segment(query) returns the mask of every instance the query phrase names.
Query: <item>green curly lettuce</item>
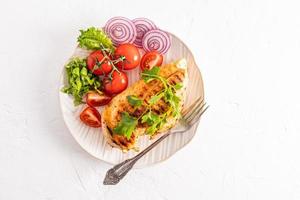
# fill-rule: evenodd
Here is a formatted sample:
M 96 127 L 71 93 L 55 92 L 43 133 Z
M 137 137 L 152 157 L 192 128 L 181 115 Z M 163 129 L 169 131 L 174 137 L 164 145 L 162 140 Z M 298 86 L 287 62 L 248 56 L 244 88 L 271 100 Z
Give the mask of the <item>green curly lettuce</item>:
M 87 69 L 86 64 L 86 59 L 76 58 L 74 58 L 65 66 L 67 74 L 67 77 L 68 85 L 63 87 L 61 90 L 63 92 L 72 95 L 74 99 L 74 105 L 76 106 L 82 103 L 82 99 L 85 94 L 89 91 L 92 90 L 96 90 L 100 89 L 101 83 L 98 76 L 97 76 L 93 74 Z
M 105 33 L 102 29 L 98 29 L 94 27 L 91 27 L 86 30 L 80 30 L 80 35 L 77 39 L 80 47 L 92 50 L 102 49 L 103 47 L 108 49 L 112 51 L 115 49 L 111 40 Z

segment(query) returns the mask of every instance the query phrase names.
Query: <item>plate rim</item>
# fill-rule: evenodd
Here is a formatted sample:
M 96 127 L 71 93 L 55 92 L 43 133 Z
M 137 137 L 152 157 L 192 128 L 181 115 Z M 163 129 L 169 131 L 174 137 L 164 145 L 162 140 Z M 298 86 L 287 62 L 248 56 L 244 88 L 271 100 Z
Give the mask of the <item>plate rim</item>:
M 64 64 L 60 74 L 59 82 L 58 87 L 58 94 L 60 107 L 60 111 L 63 118 L 64 123 L 67 128 L 69 132 L 82 149 L 90 155 L 98 160 L 102 161 L 110 165 L 114 165 L 116 164 L 98 157 L 88 149 L 84 148 L 83 146 L 75 136 L 66 122 L 65 115 L 63 114 L 62 99 L 62 95 L 63 93 L 61 91 L 62 85 L 64 78 L 64 74 L 65 66 L 67 63 L 73 56 L 78 46 L 79 45 L 75 46 L 75 49 L 71 55 Z M 141 169 L 147 167 L 153 166 L 161 163 L 167 160 L 174 155 L 184 148 L 192 141 L 196 134 L 201 120 L 201 116 L 199 120 L 194 126 L 196 126 L 195 131 L 196 133 L 192 135 L 192 136 L 186 143 L 176 150 L 170 155 L 156 162 L 135 166 L 132 168 L 137 169 Z M 203 78 L 202 74 L 198 65 L 196 61 L 193 53 L 190 49 L 187 44 L 182 41 L 178 36 L 172 33 L 168 32 L 166 33 L 170 34 L 177 39 L 190 51 L 191 57 L 193 60 L 197 70 L 201 78 L 201 84 L 203 89 L 202 90 L 201 95 L 205 100 L 205 90 Z

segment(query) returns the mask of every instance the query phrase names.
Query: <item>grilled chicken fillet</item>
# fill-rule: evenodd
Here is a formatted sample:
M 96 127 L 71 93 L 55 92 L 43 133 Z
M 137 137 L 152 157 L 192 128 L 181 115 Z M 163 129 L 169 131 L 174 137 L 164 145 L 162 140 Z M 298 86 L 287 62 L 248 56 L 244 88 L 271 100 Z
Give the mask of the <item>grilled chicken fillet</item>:
M 145 113 L 149 99 L 160 92 L 164 89 L 164 87 L 161 81 L 155 79 L 147 83 L 143 80 L 138 81 L 121 93 L 114 97 L 112 101 L 107 105 L 102 115 L 103 119 L 103 134 L 107 139 L 108 143 L 115 147 L 119 148 L 126 152 L 127 151 L 135 148 L 135 143 L 138 137 L 145 134 L 148 124 L 142 123 L 140 119 L 136 128 L 133 132 L 130 139 L 127 139 L 125 136 L 113 133 L 113 130 L 121 120 L 122 114 L 123 112 L 127 112 L 131 116 L 138 118 Z M 183 86 L 181 89 L 177 90 L 175 94 L 180 98 L 179 107 L 180 105 L 180 112 L 182 109 L 185 97 L 185 91 L 187 83 L 187 63 L 185 59 L 178 60 L 180 61 L 160 67 L 159 75 L 167 79 L 168 83 L 175 85 L 182 82 Z M 163 97 L 156 104 L 151 107 L 151 111 L 158 115 L 165 113 L 168 109 L 170 105 L 164 101 Z M 176 125 L 177 119 L 171 115 L 167 115 L 167 121 L 155 134 L 164 132 Z M 128 103 L 127 96 L 131 96 L 129 95 L 134 95 L 143 101 L 142 106 L 135 108 Z

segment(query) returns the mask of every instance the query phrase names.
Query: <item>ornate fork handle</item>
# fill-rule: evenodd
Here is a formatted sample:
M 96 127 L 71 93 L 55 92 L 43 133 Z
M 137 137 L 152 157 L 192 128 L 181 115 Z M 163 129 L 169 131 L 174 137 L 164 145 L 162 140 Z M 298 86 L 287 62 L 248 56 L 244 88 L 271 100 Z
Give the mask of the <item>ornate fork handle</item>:
M 156 146 L 162 141 L 170 135 L 170 134 L 181 133 L 188 131 L 196 122 L 198 122 L 201 116 L 208 108 L 208 106 L 205 107 L 206 103 L 204 103 L 204 99 L 200 96 L 195 102 L 184 111 L 183 111 L 181 120 L 180 118 L 179 124 L 170 131 L 164 134 L 164 135 L 154 142 L 148 147 L 134 157 L 130 159 L 128 159 L 117 165 L 116 165 L 108 171 L 105 178 L 103 182 L 103 184 L 108 185 L 114 185 L 118 183 L 132 168 L 137 161 L 143 156 Z
M 169 131 L 162 136 L 145 149 L 134 157 L 126 160 L 116 165 L 108 171 L 104 180 L 103 184 L 106 185 L 114 185 L 118 183 L 132 168 L 137 161 L 152 149 L 171 134 L 170 133 Z

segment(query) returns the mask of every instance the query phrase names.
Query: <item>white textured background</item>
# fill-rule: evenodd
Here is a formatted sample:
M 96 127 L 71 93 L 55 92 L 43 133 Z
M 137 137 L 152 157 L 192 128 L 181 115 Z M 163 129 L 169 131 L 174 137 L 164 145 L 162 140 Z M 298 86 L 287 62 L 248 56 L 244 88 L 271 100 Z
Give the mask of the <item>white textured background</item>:
M 0 11 L 0 74 L 0 200 L 7 200 L 103 200 L 133 199 L 142 200 L 179 200 L 183 199 L 232 200 L 300 199 L 300 89 L 300 6 L 298 0 L 224 0 L 212 1 L 204 0 L 166 1 L 158 0 L 146 1 L 96 0 L 92 1 L 74 0 L 65 1 L 57 0 L 46 1 L 32 0 L 25 1 L 1 0 Z M 193 141 L 186 147 L 166 162 L 144 169 L 134 170 L 118 186 L 103 186 L 101 183 L 106 171 L 110 166 L 92 157 L 81 149 L 68 132 L 62 120 L 58 103 L 57 85 L 63 64 L 74 49 L 78 30 L 93 25 L 103 25 L 107 19 L 116 15 L 121 15 L 131 18 L 143 16 L 151 19 L 165 29 L 178 35 L 192 49 L 203 75 L 207 99 L 211 107 L 204 117 Z

